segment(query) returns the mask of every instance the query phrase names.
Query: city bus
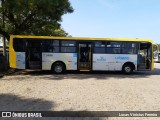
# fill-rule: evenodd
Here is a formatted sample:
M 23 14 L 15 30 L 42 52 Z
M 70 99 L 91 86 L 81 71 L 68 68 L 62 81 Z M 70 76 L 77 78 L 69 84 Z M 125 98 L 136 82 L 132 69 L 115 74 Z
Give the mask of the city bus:
M 157 44 L 153 44 L 153 48 L 154 58 L 154 62 L 160 62 L 160 54 L 159 45 Z
M 131 74 L 134 71 L 143 71 L 141 70 L 148 71 L 154 69 L 154 64 L 152 48 L 152 40 L 147 39 L 129 38 L 93 38 L 71 37 L 63 37 L 41 36 L 31 36 L 15 35 L 11 35 L 10 38 L 9 59 L 10 67 L 18 69 L 33 69 L 50 70 L 58 74 L 65 72 L 66 70 L 89 71 L 122 71 L 127 74 Z

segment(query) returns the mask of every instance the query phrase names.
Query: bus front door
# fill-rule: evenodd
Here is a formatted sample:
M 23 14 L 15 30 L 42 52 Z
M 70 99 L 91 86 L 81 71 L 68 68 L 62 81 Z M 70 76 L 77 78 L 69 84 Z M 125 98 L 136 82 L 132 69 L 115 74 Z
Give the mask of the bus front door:
M 78 70 L 82 71 L 85 70 L 90 71 L 91 69 L 91 64 L 92 66 L 91 60 L 92 62 L 91 58 L 92 54 L 91 53 L 91 45 L 92 47 L 91 43 L 86 43 L 82 42 L 84 43 L 79 43 L 79 48 L 78 63 Z
M 42 67 L 42 52 L 41 47 L 42 49 L 41 42 L 40 40 L 27 40 L 26 55 L 26 68 L 29 69 L 41 69 Z
M 152 61 L 153 63 L 152 59 L 153 55 L 152 57 L 152 44 L 150 43 L 140 43 L 140 47 L 138 51 L 138 70 L 150 70 L 152 67 Z

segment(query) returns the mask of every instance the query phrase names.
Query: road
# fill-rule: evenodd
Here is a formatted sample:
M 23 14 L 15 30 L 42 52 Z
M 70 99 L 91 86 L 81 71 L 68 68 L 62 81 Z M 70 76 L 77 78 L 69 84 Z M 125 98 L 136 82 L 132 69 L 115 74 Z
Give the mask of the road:
M 160 111 L 160 63 L 155 63 L 155 68 L 153 71 L 141 72 L 135 72 L 131 75 L 125 75 L 120 72 L 91 72 L 87 73 L 83 72 L 76 72 L 70 71 L 64 74 L 60 75 L 56 75 L 46 71 L 31 71 L 27 70 L 22 72 L 0 78 L 0 111 L 48 111 L 48 110 L 55 111 L 117 111 Z M 103 118 L 109 120 L 129 120 L 131 119 L 140 120 L 143 118 Z M 158 120 L 159 118 L 147 118 L 153 120 L 153 119 Z

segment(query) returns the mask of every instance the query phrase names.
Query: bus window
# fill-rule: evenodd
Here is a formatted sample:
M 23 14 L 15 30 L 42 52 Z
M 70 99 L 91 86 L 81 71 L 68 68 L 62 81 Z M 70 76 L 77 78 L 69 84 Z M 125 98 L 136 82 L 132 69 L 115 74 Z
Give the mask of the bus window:
M 107 47 L 121 47 L 121 42 L 107 42 Z
M 105 42 L 103 41 L 96 41 L 95 43 L 95 47 L 105 47 Z
M 137 46 L 136 48 L 136 43 L 128 42 L 123 42 L 122 45 L 122 54 L 136 54 L 137 52 L 137 48 L 136 50 Z
M 13 41 L 13 47 L 16 52 L 25 52 L 26 44 L 25 43 L 25 39 L 23 39 L 15 38 Z
M 43 43 L 43 52 L 48 52 L 59 53 L 59 41 L 57 40 L 44 40 Z
M 107 47 L 106 45 L 107 51 L 107 53 L 110 54 L 120 54 L 121 52 L 121 42 L 107 42 Z
M 73 46 L 71 47 L 75 46 L 76 42 L 74 41 L 62 41 L 61 44 L 61 46 Z
M 76 51 L 76 47 L 61 47 L 61 52 L 64 53 L 75 53 Z
M 95 45 L 94 49 L 94 53 L 105 53 L 105 42 L 103 41 L 96 41 L 94 47 Z
M 96 48 L 95 46 L 94 51 L 94 53 L 105 53 L 105 48 Z
M 61 41 L 61 52 L 64 53 L 75 53 L 76 51 L 76 42 L 74 41 Z

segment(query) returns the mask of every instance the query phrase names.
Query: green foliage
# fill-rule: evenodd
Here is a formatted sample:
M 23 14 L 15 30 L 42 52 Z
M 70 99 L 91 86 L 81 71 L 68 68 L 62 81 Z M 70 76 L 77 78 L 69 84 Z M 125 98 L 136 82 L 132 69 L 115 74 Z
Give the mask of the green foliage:
M 156 53 L 160 52 L 160 44 L 153 44 L 153 53 Z
M 153 52 L 157 52 L 157 46 L 158 48 L 157 44 L 153 44 Z
M 4 2 L 0 8 L 0 20 L 2 20 L 2 16 L 3 12 L 4 9 L 5 21 L 5 29 L 2 29 L 2 23 L 0 23 L 0 33 L 3 34 L 1 31 L 4 31 L 8 33 L 9 34 L 34 35 L 46 35 L 51 36 L 49 35 L 60 36 L 66 36 L 67 34 L 61 27 L 60 21 L 61 23 L 62 19 L 62 15 L 73 12 L 73 9 L 68 0 L 4 0 Z

